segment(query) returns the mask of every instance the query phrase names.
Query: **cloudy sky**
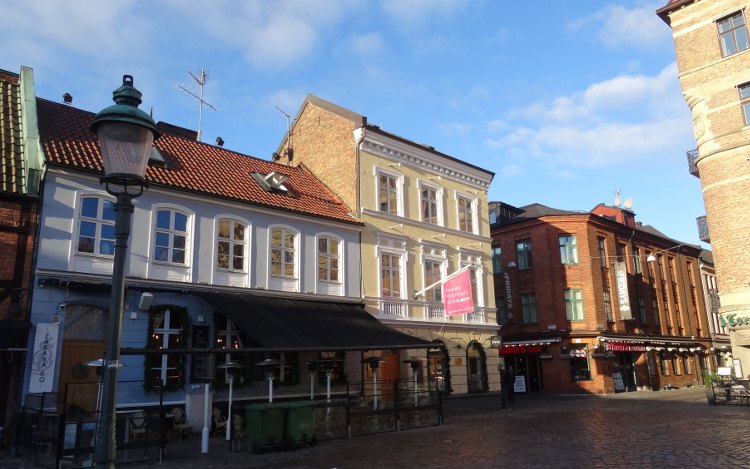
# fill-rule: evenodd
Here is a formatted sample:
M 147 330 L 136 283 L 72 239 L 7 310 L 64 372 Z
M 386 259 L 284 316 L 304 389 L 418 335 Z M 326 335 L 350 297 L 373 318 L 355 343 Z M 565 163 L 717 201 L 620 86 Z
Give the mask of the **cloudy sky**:
M 144 97 L 143 110 L 153 110 L 154 119 L 197 130 L 198 102 L 178 86 L 199 92 L 193 77 L 205 69 L 209 77 L 203 95 L 217 110 L 204 110 L 203 141 L 212 143 L 221 135 L 227 148 L 268 160 L 287 128 L 285 113 L 294 116 L 308 92 L 361 114 L 384 129 L 495 172 L 489 198 L 520 206 L 536 202 L 561 209 L 589 211 L 599 202 L 612 204 L 617 190 L 623 200 L 631 199 L 638 219 L 681 241 L 700 244 L 694 219 L 704 213 L 699 180 L 688 174 L 685 152 L 695 147 L 690 112 L 681 95 L 670 29 L 653 13 L 667 1 L 550 0 L 543 2 L 476 0 L 164 0 L 155 3 L 130 0 L 4 0 L 0 18 L 1 68 L 17 73 L 22 65 L 33 67 L 37 96 L 58 101 L 66 91 L 73 95 L 75 106 L 95 112 L 110 104 L 112 90 L 119 86 L 123 74 L 131 74 Z

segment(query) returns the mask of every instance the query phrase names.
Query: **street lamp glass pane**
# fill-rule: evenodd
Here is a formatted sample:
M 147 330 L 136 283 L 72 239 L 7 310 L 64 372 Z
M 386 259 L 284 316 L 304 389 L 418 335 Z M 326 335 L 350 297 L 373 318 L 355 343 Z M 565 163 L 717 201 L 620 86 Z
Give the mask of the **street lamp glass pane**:
M 151 130 L 128 122 L 104 122 L 97 128 L 97 133 L 103 158 L 105 175 L 124 174 L 136 176 L 142 178 L 145 174 L 148 159 L 153 142 L 154 135 Z

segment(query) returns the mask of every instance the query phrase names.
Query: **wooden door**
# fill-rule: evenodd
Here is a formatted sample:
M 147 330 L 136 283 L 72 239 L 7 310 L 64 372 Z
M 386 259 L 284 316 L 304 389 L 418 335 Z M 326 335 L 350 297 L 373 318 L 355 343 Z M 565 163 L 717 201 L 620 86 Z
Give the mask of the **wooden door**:
M 86 362 L 102 358 L 105 350 L 105 342 L 96 340 L 64 339 L 62 346 L 62 352 L 59 371 L 58 388 L 60 395 L 58 402 L 59 410 L 69 410 L 74 404 L 87 412 L 95 412 L 97 402 L 99 377 L 97 373 L 97 368 L 81 365 Z M 67 388 L 67 402 L 62 401 Z
M 380 379 L 387 382 L 392 382 L 400 379 L 400 357 L 399 353 L 385 352 L 380 355 L 385 361 L 380 364 L 381 371 L 380 372 Z

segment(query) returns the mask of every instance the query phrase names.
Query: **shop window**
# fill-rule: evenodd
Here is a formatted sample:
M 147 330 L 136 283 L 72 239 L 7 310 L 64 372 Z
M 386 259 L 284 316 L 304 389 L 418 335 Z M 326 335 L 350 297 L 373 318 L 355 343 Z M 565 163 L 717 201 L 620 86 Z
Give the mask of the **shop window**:
M 582 345 L 572 345 L 570 349 L 570 356 L 571 376 L 574 381 L 579 381 L 590 380 L 591 376 L 588 351 L 586 344 Z
M 661 372 L 662 376 L 669 376 L 669 367 L 668 360 L 664 358 L 661 358 L 660 363 L 661 361 Z
M 679 357 L 673 355 L 671 358 L 671 361 L 674 375 L 677 376 L 682 374 L 680 369 L 679 360 L 680 362 Z
M 152 308 L 149 319 L 147 348 L 159 350 L 186 348 L 187 335 L 190 327 L 190 321 L 186 309 L 176 306 L 159 305 Z M 160 354 L 158 355 L 147 355 L 144 372 L 145 386 L 147 390 L 153 389 L 161 384 L 165 390 L 174 390 L 181 389 L 185 382 L 185 361 L 183 355 L 173 354 Z

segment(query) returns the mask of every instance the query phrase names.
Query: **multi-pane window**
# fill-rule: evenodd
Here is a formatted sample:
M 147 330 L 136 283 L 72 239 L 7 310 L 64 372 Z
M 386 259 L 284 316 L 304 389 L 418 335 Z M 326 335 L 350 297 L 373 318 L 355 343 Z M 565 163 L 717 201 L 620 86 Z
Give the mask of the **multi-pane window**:
M 426 186 L 422 186 L 420 192 L 420 201 L 422 221 L 433 224 L 440 224 L 438 198 L 439 194 L 438 190 L 434 188 Z
M 217 248 L 216 260 L 218 268 L 230 270 L 241 271 L 245 271 L 246 233 L 246 226 L 241 222 L 229 219 L 222 219 L 218 221 Z
M 185 348 L 186 344 L 182 343 L 183 322 L 187 320 L 187 314 L 180 314 L 168 308 L 161 311 L 152 313 L 150 317 L 152 324 L 152 334 L 149 340 L 150 347 L 156 349 Z M 180 386 L 183 382 L 182 356 L 177 354 L 160 354 L 158 355 L 147 355 L 147 360 L 151 375 L 154 381 L 158 381 L 167 386 Z
M 187 215 L 172 209 L 158 209 L 156 215 L 156 219 L 154 240 L 154 260 L 157 261 L 182 265 L 186 264 L 187 230 Z
M 616 248 L 616 258 L 618 262 L 623 262 L 625 261 L 626 253 L 626 249 L 625 245 L 621 243 L 617 243 Z
M 745 125 L 750 125 L 750 83 L 746 83 L 739 86 L 738 88 L 744 120 Z
M 474 233 L 474 220 L 475 216 L 474 213 L 473 202 L 471 199 L 459 196 L 457 199 L 458 209 L 458 229 L 465 232 Z
M 734 14 L 717 21 L 718 34 L 722 50 L 722 55 L 725 57 L 731 55 L 748 48 L 749 44 L 748 39 L 748 35 L 744 17 L 742 12 L 738 12 Z
M 426 301 L 430 301 L 437 302 L 442 301 L 442 294 L 441 285 L 438 283 L 441 279 L 441 262 L 433 260 L 425 260 L 424 265 L 424 286 L 427 287 L 431 285 L 438 284 L 433 287 L 425 291 L 424 295 Z
M 536 299 L 534 293 L 528 293 L 524 294 L 521 294 L 522 320 L 524 324 L 533 324 L 537 323 Z
M 113 201 L 98 197 L 92 196 L 90 197 L 82 197 L 79 213 L 79 225 L 77 251 L 83 253 L 106 256 L 110 256 L 114 255 L 114 241 L 115 237 L 114 228 L 115 215 Z
M 639 313 L 641 324 L 647 324 L 648 322 L 647 313 L 645 303 L 645 299 L 642 297 L 638 297 L 638 303 Z
M 567 320 L 572 321 L 580 321 L 584 320 L 584 314 L 582 294 L 582 289 L 565 289 L 565 303 Z
M 665 357 L 660 360 L 661 374 L 664 376 L 668 376 L 669 374 L 668 361 Z
M 680 375 L 681 373 L 679 362 L 680 361 L 678 357 L 673 354 L 671 358 L 672 366 L 674 375 Z
M 606 242 L 605 238 L 601 237 L 597 237 L 597 245 L 599 257 L 599 262 L 601 267 L 606 268 L 608 265 L 607 261 L 606 248 Z
M 340 258 L 340 242 L 332 238 L 322 237 L 318 239 L 318 280 L 328 282 L 339 282 Z
M 575 236 L 568 235 L 559 236 L 559 241 L 561 261 L 563 265 L 577 264 L 578 260 L 576 238 Z
M 394 214 L 399 214 L 398 201 L 399 179 L 398 177 L 390 174 L 380 173 L 378 176 L 378 197 L 379 211 Z
M 526 240 L 517 241 L 516 248 L 518 260 L 518 269 L 528 269 L 532 267 L 532 245 L 531 240 L 528 239 Z
M 633 248 L 633 264 L 634 272 L 637 274 L 642 274 L 643 272 L 641 260 L 640 255 L 640 249 L 638 248 Z
M 381 272 L 381 297 L 401 297 L 401 255 L 384 252 L 381 255 L 381 264 L 380 268 Z
M 614 322 L 612 307 L 611 295 L 609 291 L 607 290 L 603 292 L 604 303 L 605 317 L 607 322 Z
M 501 255 L 501 247 L 492 247 L 492 257 L 493 273 L 497 274 L 503 271 Z
M 654 296 L 652 300 L 652 307 L 654 318 L 654 322 L 656 325 L 660 325 L 660 318 L 658 305 L 658 301 L 655 295 Z
M 290 230 L 282 228 L 272 228 L 271 233 L 270 253 L 271 255 L 271 276 L 286 278 L 296 278 L 296 233 Z

